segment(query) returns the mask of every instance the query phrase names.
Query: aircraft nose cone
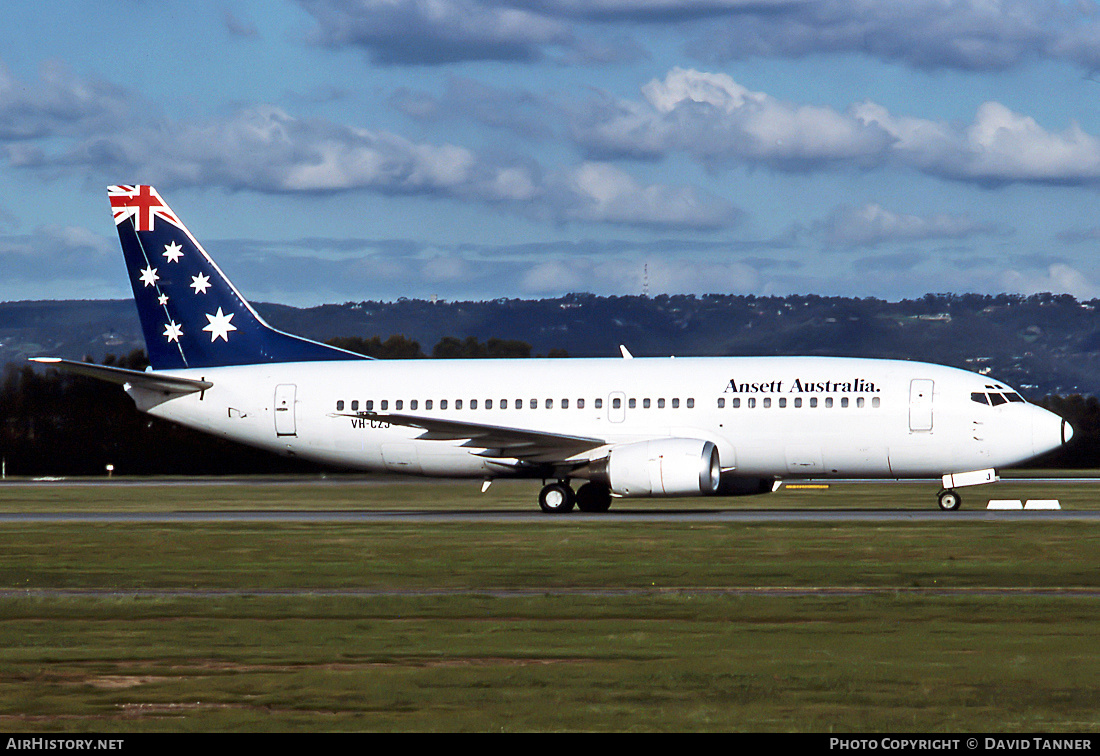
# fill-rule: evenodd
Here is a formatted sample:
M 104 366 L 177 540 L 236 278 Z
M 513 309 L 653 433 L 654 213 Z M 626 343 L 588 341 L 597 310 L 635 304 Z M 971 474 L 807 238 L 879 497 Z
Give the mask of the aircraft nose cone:
M 1072 426 L 1064 419 L 1048 411 L 1041 410 L 1033 416 L 1032 435 L 1034 455 L 1041 455 L 1059 448 L 1068 442 L 1072 437 L 1074 432 Z

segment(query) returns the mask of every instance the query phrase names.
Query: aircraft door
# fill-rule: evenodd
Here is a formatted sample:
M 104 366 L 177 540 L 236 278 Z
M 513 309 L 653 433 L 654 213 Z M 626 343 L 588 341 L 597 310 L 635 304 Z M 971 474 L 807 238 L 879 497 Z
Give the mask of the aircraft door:
M 626 398 L 624 392 L 612 392 L 608 398 L 608 404 L 607 417 L 610 422 L 619 423 L 623 422 L 625 418 L 626 406 Z
M 909 424 L 911 432 L 928 432 L 932 430 L 933 424 L 933 379 L 913 379 L 911 383 L 909 413 Z
M 277 436 L 296 436 L 296 384 L 281 384 L 276 386 L 275 393 L 274 419 Z

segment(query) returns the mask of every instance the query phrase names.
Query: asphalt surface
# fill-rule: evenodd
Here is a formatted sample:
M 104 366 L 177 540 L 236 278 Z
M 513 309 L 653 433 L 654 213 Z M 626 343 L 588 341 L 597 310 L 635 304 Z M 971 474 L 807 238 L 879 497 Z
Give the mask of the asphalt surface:
M 105 512 L 34 512 L 0 513 L 0 523 L 120 523 L 143 524 L 170 523 L 331 523 L 336 522 L 370 524 L 395 523 L 521 523 L 559 524 L 581 522 L 632 523 L 739 523 L 968 522 L 1100 521 L 1100 510 L 1078 511 L 1054 510 L 982 510 L 946 512 L 935 510 L 775 510 L 765 509 L 720 511 L 664 510 L 613 510 L 607 513 L 589 514 L 574 512 L 567 514 L 547 515 L 534 508 L 530 511 L 423 510 L 383 511 L 267 511 Z

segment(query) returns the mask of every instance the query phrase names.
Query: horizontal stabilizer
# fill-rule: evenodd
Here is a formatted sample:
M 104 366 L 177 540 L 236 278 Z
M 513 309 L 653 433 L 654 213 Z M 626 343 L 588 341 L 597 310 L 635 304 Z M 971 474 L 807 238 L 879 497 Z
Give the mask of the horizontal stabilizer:
M 157 391 L 168 394 L 186 394 L 204 391 L 213 386 L 212 382 L 179 377 L 153 372 L 146 372 L 50 357 L 30 358 L 30 361 L 54 367 L 64 372 L 82 375 L 117 384 Z

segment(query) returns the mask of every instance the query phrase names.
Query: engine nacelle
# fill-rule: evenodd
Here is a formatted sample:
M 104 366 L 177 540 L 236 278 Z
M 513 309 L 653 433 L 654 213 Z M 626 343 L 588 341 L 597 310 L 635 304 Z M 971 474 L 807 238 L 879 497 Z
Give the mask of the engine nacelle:
M 714 443 L 697 439 L 670 438 L 640 442 L 613 447 L 604 462 L 606 466 L 604 476 L 615 494 L 626 497 L 698 496 L 716 494 L 722 477 L 718 451 Z

